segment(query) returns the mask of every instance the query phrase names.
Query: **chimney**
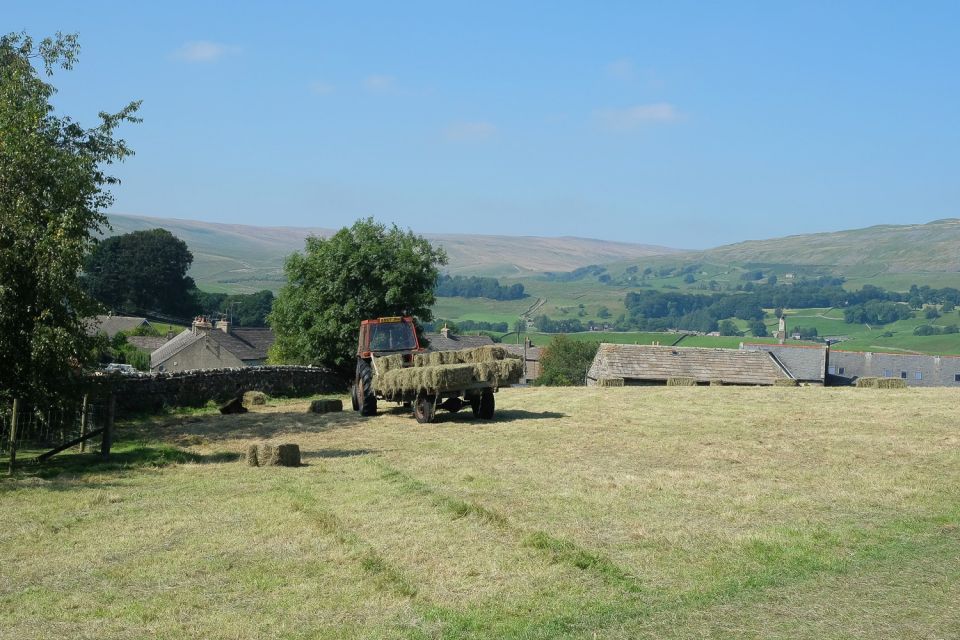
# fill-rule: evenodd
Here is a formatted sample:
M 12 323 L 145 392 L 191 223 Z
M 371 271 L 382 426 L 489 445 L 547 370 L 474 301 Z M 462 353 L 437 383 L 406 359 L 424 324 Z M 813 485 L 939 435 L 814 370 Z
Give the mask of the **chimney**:
M 196 334 L 207 331 L 212 329 L 212 325 L 206 317 L 202 316 L 198 316 L 193 320 L 192 327 L 193 333 Z
M 440 333 L 444 338 L 448 338 L 449 336 L 449 329 L 447 325 L 445 324 L 443 328 L 441 328 Z
M 228 320 L 224 318 L 217 321 L 216 328 L 220 330 L 225 333 L 229 334 L 230 324 Z

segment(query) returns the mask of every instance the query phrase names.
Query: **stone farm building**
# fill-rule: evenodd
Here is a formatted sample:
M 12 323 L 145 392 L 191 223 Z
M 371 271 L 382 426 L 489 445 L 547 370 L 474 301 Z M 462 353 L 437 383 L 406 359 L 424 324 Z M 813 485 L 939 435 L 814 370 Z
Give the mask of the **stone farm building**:
M 601 343 L 587 375 L 587 386 L 596 385 L 599 379 L 623 379 L 625 385 L 662 385 L 672 378 L 692 378 L 699 384 L 721 383 L 727 385 L 774 385 L 778 379 L 791 379 L 791 375 L 773 355 L 768 352 L 710 348 L 617 344 Z
M 495 344 L 491 337 L 484 335 L 471 336 L 467 335 L 456 335 L 450 332 L 448 328 L 444 327 L 437 333 L 425 333 L 423 337 L 429 342 L 426 346 L 428 351 L 445 351 L 465 349 Z
M 112 339 L 118 333 L 122 331 L 129 332 L 141 327 L 150 327 L 149 323 L 146 318 L 117 315 L 98 315 L 85 320 L 88 335 L 103 334 Z
M 202 316 L 193 321 L 191 328 L 186 329 L 151 353 L 151 372 L 173 372 L 203 369 L 235 368 L 261 365 L 265 363 L 268 351 L 275 339 L 273 332 L 266 328 L 233 328 L 227 320 L 219 320 L 215 326 Z

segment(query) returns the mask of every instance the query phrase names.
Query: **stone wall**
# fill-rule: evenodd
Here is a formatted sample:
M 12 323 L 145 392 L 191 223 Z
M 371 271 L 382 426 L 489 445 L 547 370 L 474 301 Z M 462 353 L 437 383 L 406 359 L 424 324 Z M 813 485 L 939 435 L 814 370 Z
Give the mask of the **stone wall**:
M 290 397 L 303 397 L 321 393 L 336 393 L 347 389 L 344 380 L 331 370 L 321 367 L 277 366 L 264 366 L 227 369 L 200 370 L 172 373 L 158 373 L 134 377 L 115 375 L 94 377 L 90 379 L 91 391 L 95 396 L 107 396 L 111 390 L 116 394 L 117 409 L 124 412 L 158 411 L 166 407 L 200 407 L 211 401 L 224 402 L 245 391 L 261 391 L 271 396 Z

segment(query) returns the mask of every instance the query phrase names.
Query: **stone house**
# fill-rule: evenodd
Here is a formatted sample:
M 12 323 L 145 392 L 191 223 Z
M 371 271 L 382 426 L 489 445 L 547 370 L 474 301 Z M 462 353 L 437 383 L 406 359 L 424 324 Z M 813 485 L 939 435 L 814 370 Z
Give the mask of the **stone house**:
M 524 359 L 524 373 L 520 383 L 529 384 L 535 381 L 540 376 L 540 360 L 542 349 L 533 345 L 529 338 L 526 338 L 523 344 L 501 344 L 509 353 L 519 356 Z
M 491 337 L 485 335 L 479 335 L 475 336 L 465 335 L 456 335 L 450 332 L 448 328 L 444 327 L 437 333 L 426 333 L 422 335 L 427 341 L 426 349 L 429 351 L 445 351 L 465 349 L 496 344 Z
M 146 318 L 117 315 L 98 315 L 85 320 L 87 334 L 92 336 L 98 334 L 103 334 L 112 339 L 118 333 L 122 331 L 127 332 L 132 331 L 140 327 L 149 327 L 150 325 Z
M 823 385 L 826 379 L 830 352 L 828 346 L 812 345 L 785 345 L 761 343 L 741 343 L 740 349 L 750 351 L 762 351 L 771 354 L 789 373 L 791 377 L 802 383 Z
M 273 332 L 266 328 L 233 328 L 227 320 L 221 320 L 213 324 L 205 318 L 197 317 L 191 326 L 151 353 L 151 372 L 170 372 L 206 369 L 235 368 L 264 365 L 268 352 L 275 340 Z

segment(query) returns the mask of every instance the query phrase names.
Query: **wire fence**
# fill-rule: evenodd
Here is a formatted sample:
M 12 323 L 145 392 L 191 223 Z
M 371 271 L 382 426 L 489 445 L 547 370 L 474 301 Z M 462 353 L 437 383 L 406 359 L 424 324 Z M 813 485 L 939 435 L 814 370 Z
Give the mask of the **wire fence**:
M 49 407 L 26 407 L 21 404 L 18 410 L 15 439 L 11 439 L 13 420 L 13 404 L 0 405 L 0 455 L 9 455 L 13 444 L 18 451 L 53 448 L 71 441 L 106 425 L 108 417 L 109 406 L 106 401 L 91 402 Z

